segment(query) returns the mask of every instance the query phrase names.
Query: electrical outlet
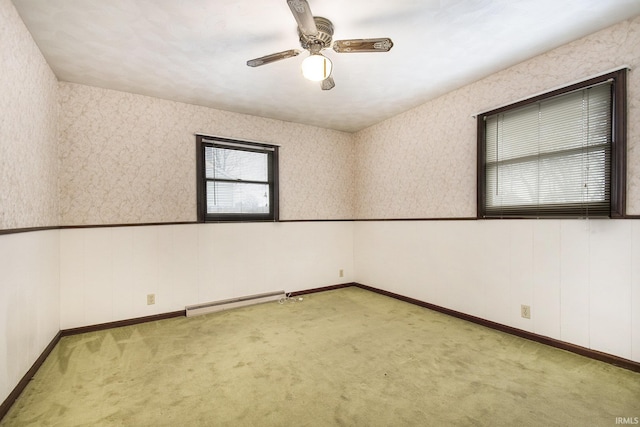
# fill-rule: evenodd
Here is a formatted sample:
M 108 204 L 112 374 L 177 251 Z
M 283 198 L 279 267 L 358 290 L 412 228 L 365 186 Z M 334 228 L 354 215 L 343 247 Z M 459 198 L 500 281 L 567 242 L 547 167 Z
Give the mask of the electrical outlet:
M 521 317 L 523 318 L 530 319 L 531 317 L 531 311 L 530 306 L 526 305 L 521 305 Z
M 339 271 L 339 277 L 344 277 L 344 271 L 345 270 L 341 269 Z
M 151 305 L 155 304 L 155 294 L 148 294 L 147 297 L 147 305 Z

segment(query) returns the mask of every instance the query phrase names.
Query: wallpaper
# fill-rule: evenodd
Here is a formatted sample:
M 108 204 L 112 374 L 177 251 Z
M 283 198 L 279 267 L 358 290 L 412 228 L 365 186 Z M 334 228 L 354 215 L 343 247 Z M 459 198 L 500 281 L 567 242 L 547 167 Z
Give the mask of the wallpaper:
M 628 74 L 628 142 L 627 214 L 640 214 L 640 75 L 636 69 L 640 66 L 640 16 L 568 44 L 445 95 L 402 114 L 359 132 L 355 135 L 357 159 L 356 175 L 356 218 L 409 218 L 474 217 L 476 213 L 476 121 L 473 115 L 486 111 L 626 65 L 633 69 Z
M 59 223 L 57 188 L 57 116 L 58 112 L 57 95 L 57 81 L 41 54 L 12 4 L 9 0 L 0 0 L 0 181 L 0 229 L 4 229 L 55 226 Z
M 0 163 L 0 225 L 1 229 L 58 225 L 84 225 L 195 221 L 195 132 L 277 144 L 281 145 L 281 220 L 394 218 L 473 217 L 476 211 L 476 125 L 474 114 L 625 65 L 630 65 L 628 96 L 628 172 L 627 213 L 640 215 L 640 77 L 635 69 L 640 63 L 640 17 L 626 21 L 522 63 L 443 96 L 355 134 L 239 114 L 139 95 L 62 82 L 57 82 L 9 1 L 0 0 L 2 46 L 0 60 L 3 77 L 0 81 Z
M 60 197 L 62 225 L 80 225 L 196 221 L 195 132 L 280 145 L 280 207 L 282 220 L 352 218 L 354 210 L 353 162 L 354 156 L 351 134 L 196 106 L 139 95 L 62 82 L 59 86 L 61 107 L 60 122 Z

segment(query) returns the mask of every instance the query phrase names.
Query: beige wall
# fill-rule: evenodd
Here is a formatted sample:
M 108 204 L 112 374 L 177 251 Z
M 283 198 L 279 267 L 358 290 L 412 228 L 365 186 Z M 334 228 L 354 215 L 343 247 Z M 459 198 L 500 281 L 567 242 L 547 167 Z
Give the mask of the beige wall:
M 132 227 L 95 227 L 60 230 L 60 286 L 61 298 L 60 325 L 62 329 L 84 326 L 181 310 L 186 306 L 283 290 L 287 292 L 346 283 L 354 280 L 353 255 L 353 223 L 345 221 L 317 221 L 319 222 L 190 224 Z M 146 305 L 146 294 L 155 294 L 155 305 Z
M 80 225 L 196 221 L 195 132 L 277 144 L 281 145 L 280 156 L 280 207 L 282 220 L 315 219 L 347 219 L 353 217 L 354 185 L 353 172 L 354 154 L 351 134 L 217 110 L 144 96 L 68 83 L 60 83 L 61 114 L 60 119 L 60 164 L 61 178 L 60 195 L 63 225 Z
M 354 223 L 354 266 L 358 282 L 535 333 L 640 362 L 640 269 L 637 261 L 640 254 L 640 220 L 495 220 L 479 221 L 474 219 L 453 221 L 364 221 Z M 640 16 L 541 55 L 443 96 L 356 134 L 356 219 L 476 217 L 476 122 L 472 115 L 626 65 L 633 69 L 628 74 L 628 214 L 640 214 L 640 73 Z M 519 315 L 522 304 L 531 306 L 531 319 L 524 319 Z
M 57 171 L 57 81 L 13 6 L 9 0 L 0 0 L 0 200 L 0 229 L 51 226 L 59 225 L 57 187 L 58 180 Z
M 5 67 L 14 80 L 2 79 L 0 84 L 9 97 L 2 97 L 2 110 L 10 113 L 2 122 L 2 183 L 11 183 L 1 195 L 0 229 L 52 225 L 79 225 L 195 221 L 195 132 L 281 144 L 281 219 L 417 218 L 475 217 L 475 178 L 476 124 L 471 115 L 626 64 L 634 68 L 640 63 L 640 18 L 626 21 L 471 84 L 365 130 L 353 134 L 227 112 L 148 97 L 62 82 L 58 84 L 28 34 L 20 36 L 8 26 L 2 29 L 18 51 L 28 53 L 17 60 L 3 49 Z M 640 214 L 640 103 L 640 77 L 636 71 L 629 72 L 628 214 Z M 59 120 L 55 120 L 57 93 L 60 99 Z M 38 155 L 32 156 L 32 141 L 38 141 Z M 59 148 L 52 140 L 59 126 Z M 16 85 L 17 80 L 36 84 Z
M 0 229 L 53 226 L 59 225 L 57 187 L 57 82 L 10 1 L 0 0 Z M 59 229 L 39 232 L 0 235 L 0 403 L 4 400 L 59 330 L 60 320 Z
M 636 261 L 640 242 L 639 221 L 514 221 L 375 222 L 272 224 L 211 224 L 44 231 L 0 236 L 0 382 L 0 400 L 4 400 L 61 326 L 76 326 L 175 309 L 185 304 L 273 289 L 281 284 L 292 290 L 354 280 L 640 361 L 640 270 Z M 0 0 L 0 230 L 25 227 L 189 221 L 195 220 L 195 132 L 282 144 L 281 189 L 282 219 L 458 217 L 475 216 L 475 123 L 472 114 L 625 64 L 635 68 L 640 64 L 640 18 L 622 23 L 453 92 L 354 135 L 56 81 L 10 1 Z M 629 213 L 640 214 L 640 81 L 636 70 L 629 73 Z M 235 256 L 257 234 L 259 239 L 250 263 Z M 532 324 L 525 324 L 517 315 L 521 303 L 532 305 Z M 495 246 L 478 260 L 473 251 L 487 242 Z M 145 295 L 156 292 L 158 306 L 146 306 Z M 219 264 L 212 272 L 196 269 L 214 259 Z M 496 237 L 506 244 L 507 255 L 495 249 Z M 602 263 L 589 262 L 588 254 L 603 255 Z M 266 252 L 276 265 L 266 265 L 259 251 Z M 501 269 L 489 270 L 483 260 L 495 262 Z
M 543 220 L 360 221 L 354 223 L 354 266 L 358 282 L 527 331 L 640 362 L 640 262 L 640 220 L 610 220 L 549 219 Z M 520 313 L 521 304 L 531 306 L 531 319 L 523 319 Z
M 356 218 L 419 218 L 472 217 L 476 216 L 476 122 L 472 115 L 604 72 L 623 65 L 628 65 L 633 69 L 628 75 L 628 169 L 627 213 L 640 215 L 640 74 L 637 69 L 640 65 L 640 16 L 551 51 L 445 95 L 409 111 L 355 134 L 357 159 L 356 176 L 357 199 L 356 204 Z

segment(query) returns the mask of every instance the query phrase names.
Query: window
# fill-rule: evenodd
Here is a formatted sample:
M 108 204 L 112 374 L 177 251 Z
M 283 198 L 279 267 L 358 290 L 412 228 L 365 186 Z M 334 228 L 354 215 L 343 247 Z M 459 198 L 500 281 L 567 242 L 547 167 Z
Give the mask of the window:
M 278 221 L 278 146 L 200 135 L 196 135 L 197 147 L 197 177 L 198 221 Z
M 626 150 L 626 68 L 599 77 L 482 114 L 478 116 L 478 218 L 601 217 L 624 217 Z

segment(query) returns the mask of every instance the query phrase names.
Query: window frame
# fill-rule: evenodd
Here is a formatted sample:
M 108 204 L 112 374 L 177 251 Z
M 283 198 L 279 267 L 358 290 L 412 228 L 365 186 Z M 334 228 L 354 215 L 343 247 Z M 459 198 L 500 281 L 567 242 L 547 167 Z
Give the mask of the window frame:
M 496 114 L 505 112 L 552 98 L 561 95 L 612 80 L 612 121 L 610 169 L 610 195 L 609 218 L 624 218 L 626 214 L 626 169 L 627 103 L 627 79 L 626 74 L 627 66 L 586 80 L 557 89 L 495 109 L 477 115 L 477 219 L 538 218 L 555 218 L 578 217 L 571 212 L 564 215 L 560 213 L 550 214 L 538 212 L 534 214 L 535 209 L 531 209 L 531 215 L 519 213 L 512 215 L 503 215 L 487 214 L 485 205 L 486 201 L 486 159 L 485 118 Z
M 196 169 L 197 191 L 197 222 L 274 222 L 279 221 L 279 188 L 278 171 L 279 147 L 275 145 L 200 134 L 196 134 Z M 208 181 L 217 181 L 206 177 L 205 147 L 210 147 L 249 152 L 263 153 L 267 155 L 269 196 L 269 205 L 270 211 L 266 213 L 217 213 L 213 214 L 207 213 L 207 198 L 206 187 Z

